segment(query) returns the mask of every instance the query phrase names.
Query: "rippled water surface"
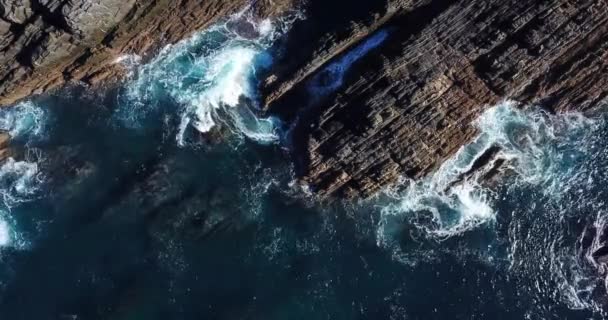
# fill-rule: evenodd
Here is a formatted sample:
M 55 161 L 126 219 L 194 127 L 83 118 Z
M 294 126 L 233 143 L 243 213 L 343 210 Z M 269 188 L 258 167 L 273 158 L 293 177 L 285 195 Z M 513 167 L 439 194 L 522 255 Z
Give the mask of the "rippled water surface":
M 130 78 L 124 86 L 108 93 L 96 93 L 77 88 L 23 103 L 0 112 L 0 128 L 11 133 L 16 154 L 0 167 L 0 319 L 503 319 L 602 319 L 600 300 L 595 297 L 603 285 L 593 262 L 578 244 L 586 226 L 602 226 L 606 219 L 608 144 L 604 115 L 549 115 L 533 107 L 523 108 L 509 101 L 491 108 L 476 121 L 481 134 L 433 174 L 422 181 L 403 181 L 365 202 L 318 202 L 295 183 L 288 155 L 281 143 L 280 119 L 257 118 L 255 84 L 259 70 L 272 67 L 272 43 L 290 24 L 286 21 L 252 21 L 235 29 L 232 19 L 166 50 L 144 65 L 133 55 L 119 60 L 130 68 Z M 510 173 L 491 183 L 480 183 L 474 176 L 454 184 L 483 152 L 497 145 Z M 338 85 L 352 56 L 347 62 L 330 67 L 339 71 L 332 86 Z M 369 47 L 385 39 L 389 33 L 380 32 Z M 353 55 L 366 54 L 369 48 L 364 46 Z

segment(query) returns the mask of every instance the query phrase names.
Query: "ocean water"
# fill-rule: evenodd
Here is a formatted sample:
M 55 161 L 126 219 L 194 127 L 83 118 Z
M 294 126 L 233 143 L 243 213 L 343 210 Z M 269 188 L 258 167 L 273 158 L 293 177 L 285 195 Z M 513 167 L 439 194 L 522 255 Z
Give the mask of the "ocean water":
M 601 228 L 607 221 L 608 126 L 605 113 L 551 115 L 534 106 L 522 106 L 508 101 L 489 108 L 477 121 L 479 136 L 450 159 L 435 174 L 420 181 L 402 181 L 364 202 L 320 202 L 295 182 L 288 152 L 282 141 L 281 120 L 257 117 L 256 77 L 258 70 L 272 67 L 272 42 L 286 31 L 294 17 L 278 21 L 256 21 L 243 13 L 164 50 L 147 64 L 134 55 L 117 60 L 131 70 L 125 86 L 105 93 L 74 88 L 19 104 L 0 113 L 0 128 L 11 133 L 16 154 L 0 166 L 0 319 L 471 319 L 602 319 L 603 267 L 596 265 L 583 243 L 587 228 Z M 497 145 L 510 173 L 490 183 L 476 176 L 458 180 L 486 150 Z M 382 32 L 335 66 L 340 81 L 351 62 L 391 35 Z M 600 235 L 594 236 L 591 247 L 600 246 Z

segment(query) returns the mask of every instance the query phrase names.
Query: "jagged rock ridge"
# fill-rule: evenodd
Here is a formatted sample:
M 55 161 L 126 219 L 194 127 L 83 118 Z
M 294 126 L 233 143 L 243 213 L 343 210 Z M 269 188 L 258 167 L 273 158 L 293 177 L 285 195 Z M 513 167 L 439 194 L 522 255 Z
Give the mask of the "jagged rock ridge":
M 298 170 L 303 180 L 322 196 L 369 196 L 404 175 L 415 179 L 430 173 L 477 134 L 471 122 L 486 108 L 504 99 L 514 99 L 525 104 L 539 104 L 553 111 L 588 110 L 599 105 L 607 94 L 608 22 L 607 2 L 602 0 L 562 0 L 544 1 L 530 0 L 436 1 L 382 1 L 369 3 L 370 18 L 337 26 L 330 35 L 324 34 L 313 41 L 313 61 L 303 64 L 292 64 L 274 74 L 266 89 L 270 109 L 298 122 L 294 131 L 294 144 Z M 319 74 L 328 73 L 326 67 L 377 34 L 380 30 L 389 33 L 387 40 L 353 63 L 342 79 L 342 85 L 328 96 L 319 98 L 312 85 Z M 312 14 L 302 25 L 319 23 Z M 337 5 L 335 11 L 327 16 L 344 14 Z M 315 103 L 303 105 L 301 101 L 311 100 Z M 324 75 L 331 83 L 333 74 Z
M 507 98 L 527 103 L 536 103 L 555 111 L 572 109 L 585 110 L 595 107 L 606 97 L 606 68 L 608 15 L 605 0 L 393 0 L 359 1 L 354 6 L 351 0 L 322 1 L 308 0 L 305 5 L 307 19 L 296 22 L 287 37 L 277 44 L 277 52 L 283 52 L 260 89 L 268 111 L 294 123 L 294 158 L 299 176 L 322 196 L 368 196 L 405 175 L 415 179 L 428 174 L 477 134 L 471 122 L 487 107 Z M 32 94 L 47 91 L 69 81 L 106 82 L 121 76 L 120 66 L 113 63 L 118 56 L 130 53 L 144 55 L 164 44 L 177 41 L 250 4 L 260 17 L 278 15 L 301 2 L 294 0 L 235 1 L 105 0 L 0 0 L 0 104 L 7 105 Z

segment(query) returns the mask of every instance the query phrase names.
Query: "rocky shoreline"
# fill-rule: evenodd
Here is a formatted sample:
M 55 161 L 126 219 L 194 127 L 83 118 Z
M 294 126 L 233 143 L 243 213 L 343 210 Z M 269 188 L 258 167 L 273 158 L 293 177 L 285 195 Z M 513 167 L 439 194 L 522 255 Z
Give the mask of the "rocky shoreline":
M 416 179 L 429 174 L 477 134 L 472 122 L 486 108 L 505 99 L 513 99 L 525 105 L 537 104 L 553 112 L 572 110 L 587 111 L 599 106 L 608 92 L 607 62 L 608 54 L 608 3 L 602 0 L 504 1 L 393 0 L 367 1 L 354 6 L 347 0 L 302 2 L 295 0 L 232 1 L 100 0 L 90 1 L 21 0 L 1 2 L 0 11 L 0 104 L 9 105 L 20 99 L 57 88 L 66 83 L 110 84 L 119 80 L 124 70 L 115 60 L 126 53 L 146 56 L 165 44 L 175 42 L 247 6 L 260 18 L 279 16 L 290 10 L 303 7 L 307 18 L 295 22 L 289 34 L 276 45 L 281 53 L 260 89 L 266 112 L 278 115 L 292 123 L 294 160 L 299 177 L 322 197 L 367 197 L 403 176 Z
M 329 196 L 351 196 L 370 195 L 404 175 L 416 179 L 430 173 L 477 134 L 472 122 L 485 109 L 506 99 L 518 101 L 524 105 L 537 104 L 553 112 L 569 110 L 586 111 L 598 106 L 606 95 L 607 20 L 606 1 L 390 1 L 385 10 L 372 15 L 374 21 L 356 24 L 359 43 L 374 36 L 378 29 L 389 32 L 388 39 L 354 62 L 344 75 L 341 86 L 300 114 L 295 135 L 299 172 L 318 194 Z M 312 96 L 311 78 L 324 71 L 324 64 L 307 65 L 284 71 L 277 77 L 279 83 L 289 82 L 290 86 L 278 86 L 269 93 L 271 111 L 293 114 L 293 106 L 305 96 Z M 343 50 L 339 44 L 329 48 L 316 48 L 313 52 L 320 52 L 324 60 L 340 59 Z M 311 15 L 301 24 L 316 24 L 315 16 Z
M 529 278 L 533 296 L 554 299 L 564 291 L 591 304 L 574 305 L 576 310 L 596 305 L 608 311 L 608 220 L 603 212 L 605 156 L 552 151 L 554 144 L 528 158 L 555 161 L 549 194 L 568 194 L 574 201 L 552 201 L 542 182 L 528 189 L 507 188 L 509 179 L 544 170 L 515 171 L 522 163 L 512 150 L 534 149 L 559 130 L 550 120 L 529 125 L 502 120 L 531 106 L 545 109 L 526 120 L 561 118 L 552 114 L 571 111 L 592 112 L 605 106 L 608 87 L 608 0 L 361 0 L 256 0 L 0 0 L 0 106 L 18 106 L 20 100 L 73 85 L 78 88 L 68 93 L 85 96 L 95 89 L 87 101 L 51 95 L 52 103 L 43 106 L 61 115 L 59 142 L 43 143 L 50 150 L 48 159 L 31 162 L 26 151 L 30 146 L 8 124 L 0 129 L 0 164 L 6 165 L 6 188 L 16 192 L 36 187 L 39 163 L 48 174 L 49 198 L 36 204 L 45 222 L 53 214 L 67 221 L 33 252 L 33 270 L 20 273 L 26 283 L 4 305 L 24 305 L 30 283 L 45 283 L 48 278 L 56 279 L 62 289 L 78 271 L 67 268 L 64 278 L 38 272 L 38 261 L 58 261 L 76 269 L 81 258 L 66 242 L 94 244 L 90 248 L 83 245 L 82 257 L 98 254 L 102 271 L 114 255 L 119 263 L 138 252 L 150 255 L 174 238 L 191 241 L 194 257 L 203 252 L 200 270 L 208 270 L 207 255 L 226 259 L 208 279 L 240 273 L 244 282 L 265 273 L 274 281 L 277 274 L 307 274 L 306 270 L 288 269 L 304 260 L 310 271 L 337 261 L 334 279 L 345 279 L 353 261 L 362 265 L 350 278 L 369 273 L 371 288 L 386 280 L 386 290 L 376 291 L 382 305 L 397 278 L 375 278 L 369 270 L 406 252 L 438 277 L 419 269 L 402 279 L 437 279 L 436 287 L 425 282 L 411 288 L 434 290 L 448 285 L 431 266 L 441 265 L 440 261 L 421 261 L 418 256 L 445 256 L 449 270 L 460 262 L 453 263 L 446 239 L 452 236 L 459 255 L 470 242 L 475 261 L 463 254 L 463 270 L 453 274 L 455 283 L 468 291 L 460 275 L 471 275 L 471 284 L 488 280 L 491 286 L 475 293 L 467 307 L 499 300 L 494 293 L 503 288 L 515 289 Z M 241 63 L 242 70 L 257 69 L 254 76 L 238 70 L 225 81 L 204 80 L 225 90 L 214 91 L 207 86 L 176 87 L 175 95 L 158 95 L 158 106 L 167 103 L 173 114 L 156 117 L 148 135 L 120 123 L 117 129 L 104 123 L 123 105 L 117 96 L 129 71 L 124 61 L 148 62 L 166 47 L 214 25 L 234 38 L 227 42 L 251 49 Z M 207 110 L 226 102 L 219 98 L 205 105 L 200 102 L 228 94 L 254 125 L 263 119 L 272 140 L 256 139 L 255 150 L 200 152 L 199 145 L 181 148 L 185 136 L 206 148 L 247 130 L 212 124 L 201 130 L 192 125 L 202 118 L 187 106 Z M 173 79 L 203 79 L 208 64 L 170 63 L 197 60 L 207 50 L 194 45 L 180 48 L 180 54 L 159 62 L 153 73 L 164 77 L 144 79 L 133 96 L 146 98 L 156 82 L 173 83 Z M 277 249 L 281 242 L 296 249 L 274 264 L 242 264 L 242 253 L 259 251 L 261 260 L 267 260 L 267 248 Z M 301 12 L 304 18 L 289 20 L 289 32 L 260 46 L 262 35 L 278 35 L 261 20 L 288 16 Z M 280 147 L 272 150 L 282 157 L 265 160 L 270 144 L 285 138 L 298 180 L 308 188 L 299 189 Z M 320 225 L 309 226 L 306 215 L 334 219 L 327 239 L 310 233 Z M 365 199 L 376 195 L 374 211 L 353 209 L 353 220 L 342 223 L 342 203 L 364 207 Z M 529 307 L 517 298 L 538 305 L 525 288 L 499 308 L 518 310 Z M 121 303 L 130 292 L 145 292 L 147 279 L 109 292 Z M 292 192 L 319 200 L 313 206 L 341 208 L 324 211 L 302 206 Z M 271 69 L 259 68 L 252 61 L 269 50 L 274 60 Z M 508 107 L 477 128 L 474 123 L 494 106 Z M 287 137 L 276 135 L 276 123 L 259 115 L 281 117 Z M 94 100 L 115 100 L 98 106 L 99 117 L 82 108 Z M 581 273 L 555 285 L 555 273 L 574 270 Z M 221 75 L 240 57 L 222 54 Z M 114 250 L 135 242 L 141 240 L 141 248 L 116 255 Z M 256 221 L 262 231 L 251 232 L 249 213 L 269 219 Z M 489 240 L 484 238 L 485 228 L 466 240 L 471 229 L 491 224 Z M 219 291 L 242 290 L 241 281 L 234 281 L 235 289 L 218 280 Z M 523 133 L 484 139 L 496 132 L 506 133 L 513 125 Z M 591 135 L 573 135 L 564 145 L 583 143 Z M 476 268 L 478 245 L 481 260 L 500 268 Z M 265 161 L 281 163 L 278 180 Z M 43 294 L 56 291 L 53 284 L 39 293 L 41 301 L 54 301 Z M 229 119 L 232 113 L 219 107 L 219 119 Z M 526 131 L 539 134 L 539 140 L 528 143 Z M 268 280 L 251 285 L 256 296 Z M 421 233 L 431 241 L 419 252 Z M 244 90 L 255 76 L 258 87 Z M 110 234 L 116 242 L 98 244 Z M 140 99 L 137 106 L 148 107 L 149 99 Z M 600 139 L 605 131 L 595 131 L 592 137 Z M 313 243 L 315 251 L 299 252 Z M 573 180 L 580 168 L 590 169 Z M 364 243 L 358 243 L 359 232 L 365 233 Z M 215 42 L 215 33 L 201 42 Z M 260 102 L 260 111 L 246 108 Z M 274 306 L 276 291 L 267 296 Z M 233 15 L 245 11 L 249 20 Z M 488 269 L 500 278 L 485 277 Z M 338 291 L 351 291 L 349 286 L 338 286 Z M 28 178 L 14 184 L 20 173 Z M 95 268 L 98 261 L 83 259 Z M 202 291 L 217 291 L 205 284 Z M 251 126 L 255 136 L 261 126 Z M 224 49 L 224 41 L 212 50 Z M 494 190 L 499 197 L 487 199 Z M 394 196 L 387 205 L 382 198 Z M 552 300 L 544 304 L 563 306 Z
M 0 3 L 0 81 L 0 105 L 9 105 L 28 96 L 49 91 L 69 82 L 89 84 L 110 83 L 120 79 L 124 70 L 114 61 L 125 54 L 146 55 L 167 44 L 176 42 L 189 36 L 194 32 L 205 28 L 219 19 L 235 13 L 250 5 L 246 0 L 228 1 L 224 0 L 204 1 L 186 0 L 182 1 L 160 0 L 80 0 L 76 1 L 54 0 L 5 0 Z M 256 1 L 253 9 L 259 16 L 270 17 L 279 15 L 293 6 L 290 0 L 279 1 L 264 0 Z

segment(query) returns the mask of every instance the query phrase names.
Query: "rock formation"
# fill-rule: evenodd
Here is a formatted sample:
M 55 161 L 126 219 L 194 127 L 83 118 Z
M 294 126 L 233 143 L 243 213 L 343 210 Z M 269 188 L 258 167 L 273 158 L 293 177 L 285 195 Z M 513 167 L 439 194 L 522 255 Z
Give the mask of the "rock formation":
M 486 0 L 480 1 L 415 0 L 411 1 L 370 1 L 360 7 L 348 9 L 351 20 L 343 19 L 349 1 L 337 1 L 330 6 L 312 4 L 308 19 L 294 26 L 294 32 L 304 33 L 316 25 L 330 25 L 332 32 L 308 33 L 312 46 L 306 51 L 294 44 L 285 55 L 296 62 L 277 63 L 280 67 L 266 84 L 265 91 L 270 110 L 298 122 L 293 132 L 298 174 L 322 196 L 334 195 L 341 196 L 370 195 L 402 175 L 418 178 L 431 172 L 477 134 L 472 122 L 483 109 L 504 99 L 514 99 L 525 104 L 539 104 L 552 111 L 587 110 L 598 105 L 608 91 L 607 61 L 608 55 L 608 2 L 603 0 Z M 383 32 L 387 40 L 377 41 Z
M 14 154 L 14 152 L 10 147 L 10 136 L 8 133 L 4 132 L 0 132 L 0 161 L 3 161 Z
M 267 112 L 278 114 L 292 124 L 294 158 L 299 176 L 322 196 L 368 196 L 403 175 L 416 179 L 428 174 L 477 134 L 472 122 L 484 108 L 508 98 L 527 104 L 539 104 L 551 111 L 588 110 L 598 105 L 607 94 L 608 22 L 607 0 L 391 0 L 359 1 L 354 6 L 351 0 L 309 0 L 305 2 L 306 19 L 296 22 L 288 35 L 276 45 L 282 54 L 260 88 Z M 278 15 L 301 2 L 296 0 L 208 0 L 122 0 L 0 0 L 0 104 L 6 105 L 34 93 L 47 91 L 69 81 L 97 82 L 120 77 L 120 67 L 113 63 L 118 56 L 130 53 L 144 55 L 163 44 L 176 41 L 250 4 L 261 17 Z M 233 26 L 247 35 L 247 26 Z
M 207 1 L 185 0 L 0 0 L 0 105 L 7 105 L 34 93 L 45 92 L 69 81 L 81 81 L 92 83 L 120 76 L 120 66 L 113 63 L 120 55 L 133 53 L 144 55 L 165 44 L 175 42 L 198 30 L 202 29 L 221 18 L 243 9 L 250 3 L 246 0 L 213 0 Z M 262 0 L 253 5 L 262 17 L 275 15 L 290 7 L 289 1 Z

